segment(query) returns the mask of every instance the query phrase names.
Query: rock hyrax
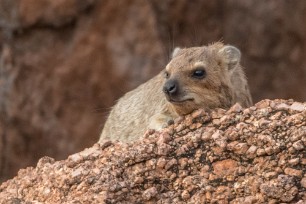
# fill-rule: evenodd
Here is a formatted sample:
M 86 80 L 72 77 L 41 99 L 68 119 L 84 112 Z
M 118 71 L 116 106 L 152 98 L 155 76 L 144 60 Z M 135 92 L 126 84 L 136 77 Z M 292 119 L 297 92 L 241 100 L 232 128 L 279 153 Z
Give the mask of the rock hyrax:
M 119 140 L 125 142 L 129 142 L 138 139 L 144 134 L 147 129 L 160 129 L 166 125 L 168 121 L 189 113 L 198 108 L 210 109 L 219 108 L 228 108 L 237 102 L 246 107 L 252 105 L 252 101 L 249 90 L 247 81 L 243 69 L 240 64 L 241 53 L 236 47 L 219 43 L 215 43 L 207 46 L 186 48 L 182 49 L 176 48 L 173 53 L 172 59 L 163 71 L 153 78 L 123 96 L 112 109 L 100 137 L 100 142 L 106 139 L 111 140 Z

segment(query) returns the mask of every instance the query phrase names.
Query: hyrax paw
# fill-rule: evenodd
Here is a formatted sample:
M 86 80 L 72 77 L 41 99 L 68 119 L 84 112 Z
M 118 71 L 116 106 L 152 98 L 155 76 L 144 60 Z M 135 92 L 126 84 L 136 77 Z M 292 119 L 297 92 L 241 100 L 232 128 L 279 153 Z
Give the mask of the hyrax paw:
M 151 121 L 149 125 L 150 130 L 151 129 L 160 130 L 167 127 L 168 126 L 174 123 L 174 122 L 173 118 L 163 114 L 158 114 L 154 116 L 153 116 Z

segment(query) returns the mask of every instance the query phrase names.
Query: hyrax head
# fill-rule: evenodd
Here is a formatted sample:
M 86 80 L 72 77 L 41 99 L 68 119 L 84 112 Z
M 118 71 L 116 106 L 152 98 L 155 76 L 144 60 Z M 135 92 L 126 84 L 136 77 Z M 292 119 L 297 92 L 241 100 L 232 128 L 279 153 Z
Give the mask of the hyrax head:
M 225 108 L 230 107 L 233 103 L 233 87 L 231 79 L 238 72 L 242 72 L 239 62 L 241 54 L 239 50 L 233 46 L 228 45 L 224 45 L 221 43 L 216 43 L 209 46 L 197 47 L 182 49 L 176 48 L 173 53 L 172 59 L 166 67 L 164 71 L 164 80 L 163 91 L 167 99 L 171 104 L 177 113 L 181 115 L 187 114 L 198 108 L 210 109 L 218 107 Z

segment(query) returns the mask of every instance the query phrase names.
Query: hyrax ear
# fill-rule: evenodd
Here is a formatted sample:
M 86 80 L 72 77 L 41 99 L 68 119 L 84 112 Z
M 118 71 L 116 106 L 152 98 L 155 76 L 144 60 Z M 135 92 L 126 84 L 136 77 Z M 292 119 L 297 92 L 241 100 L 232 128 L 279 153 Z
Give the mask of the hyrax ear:
M 241 56 L 241 53 L 238 48 L 237 48 L 233 46 L 227 45 L 225 46 L 219 50 L 219 53 L 221 53 L 225 59 L 225 60 L 228 65 L 229 70 L 231 70 L 233 69 L 239 64 Z
M 172 54 L 172 58 L 176 57 L 181 49 L 182 48 L 177 47 L 173 50 Z

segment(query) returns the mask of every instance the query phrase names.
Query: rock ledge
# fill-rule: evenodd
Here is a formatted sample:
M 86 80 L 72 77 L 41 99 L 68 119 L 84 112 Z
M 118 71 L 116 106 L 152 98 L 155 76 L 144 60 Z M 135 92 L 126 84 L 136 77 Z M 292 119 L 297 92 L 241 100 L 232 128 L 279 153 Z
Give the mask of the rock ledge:
M 306 103 L 300 103 L 289 100 L 264 100 L 247 109 L 243 109 L 237 104 L 227 111 L 219 109 L 209 113 L 199 110 L 183 118 L 179 119 L 161 132 L 148 131 L 143 139 L 132 144 L 115 143 L 107 141 L 102 144 L 97 144 L 79 153 L 69 156 L 66 160 L 58 161 L 48 157 L 41 158 L 36 168 L 31 167 L 20 170 L 15 178 L 3 183 L 0 187 L 0 203 L 148 203 L 268 203 L 304 203 L 306 199 L 306 107 Z

